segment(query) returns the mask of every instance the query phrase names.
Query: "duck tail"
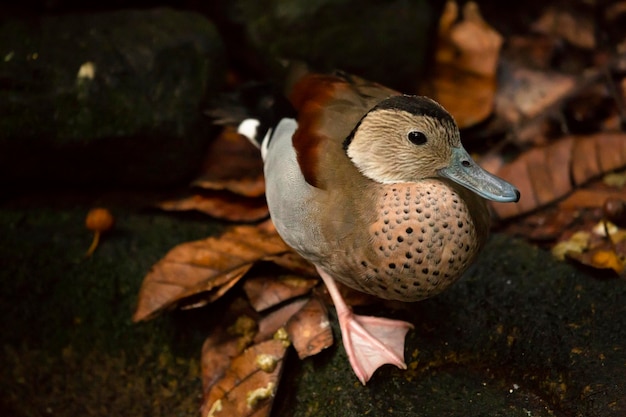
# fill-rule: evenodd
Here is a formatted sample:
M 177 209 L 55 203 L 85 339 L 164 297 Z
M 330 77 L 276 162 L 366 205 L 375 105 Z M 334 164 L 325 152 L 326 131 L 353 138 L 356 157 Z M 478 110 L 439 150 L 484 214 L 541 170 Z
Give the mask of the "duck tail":
M 263 142 L 270 137 L 277 124 L 284 118 L 291 118 L 295 117 L 295 111 L 285 96 L 270 83 L 248 83 L 234 92 L 222 95 L 213 103 L 212 108 L 205 113 L 213 118 L 215 124 L 237 126 L 238 133 L 245 136 L 258 148 L 263 148 Z

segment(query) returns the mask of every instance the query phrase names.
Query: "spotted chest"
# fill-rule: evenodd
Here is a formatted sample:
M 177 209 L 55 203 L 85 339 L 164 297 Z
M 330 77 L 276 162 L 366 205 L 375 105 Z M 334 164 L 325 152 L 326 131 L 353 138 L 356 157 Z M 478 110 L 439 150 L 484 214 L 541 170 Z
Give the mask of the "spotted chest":
M 358 272 L 350 277 L 345 283 L 368 293 L 387 299 L 406 301 L 415 301 L 435 295 L 456 281 L 475 259 L 487 236 L 485 227 L 477 227 L 475 211 L 479 211 L 479 218 L 485 218 L 487 210 L 482 199 L 472 194 L 471 208 L 458 192 L 446 183 L 433 179 L 427 179 L 418 184 L 393 184 L 382 194 L 377 204 L 377 218 L 369 227 L 369 242 L 356 244 L 350 258 Z

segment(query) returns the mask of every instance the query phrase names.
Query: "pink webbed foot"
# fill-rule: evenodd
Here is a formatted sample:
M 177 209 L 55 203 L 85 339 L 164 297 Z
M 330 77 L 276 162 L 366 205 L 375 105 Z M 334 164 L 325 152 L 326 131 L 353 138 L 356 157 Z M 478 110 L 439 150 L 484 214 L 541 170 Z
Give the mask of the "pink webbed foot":
M 404 341 L 408 330 L 413 328 L 412 324 L 402 321 L 370 316 L 362 316 L 354 314 L 344 301 L 332 277 L 318 267 L 318 272 L 322 278 L 333 300 L 337 313 L 345 350 L 351 365 L 356 375 L 362 384 L 366 383 L 377 369 L 385 364 L 392 364 L 402 369 L 407 369 L 404 360 Z

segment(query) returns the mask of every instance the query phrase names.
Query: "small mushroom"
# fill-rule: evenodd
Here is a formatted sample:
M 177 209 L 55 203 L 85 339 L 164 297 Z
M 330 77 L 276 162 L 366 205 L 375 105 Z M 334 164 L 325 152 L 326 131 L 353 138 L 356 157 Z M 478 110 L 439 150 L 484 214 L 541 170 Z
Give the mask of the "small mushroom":
M 98 246 L 101 234 L 112 229 L 114 224 L 114 217 L 108 209 L 102 208 L 93 208 L 88 213 L 85 222 L 86 227 L 94 232 L 94 236 L 91 244 L 84 257 L 90 257 Z

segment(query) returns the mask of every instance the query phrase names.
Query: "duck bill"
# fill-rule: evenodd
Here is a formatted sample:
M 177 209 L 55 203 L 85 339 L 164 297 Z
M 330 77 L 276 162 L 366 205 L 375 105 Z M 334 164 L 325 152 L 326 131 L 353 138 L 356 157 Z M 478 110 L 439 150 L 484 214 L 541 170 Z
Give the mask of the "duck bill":
M 463 147 L 459 147 L 452 150 L 451 162 L 449 166 L 438 170 L 438 174 L 443 177 L 447 178 L 465 187 L 486 199 L 498 202 L 517 202 L 520 197 L 519 191 L 510 183 L 486 171 L 475 162 Z

